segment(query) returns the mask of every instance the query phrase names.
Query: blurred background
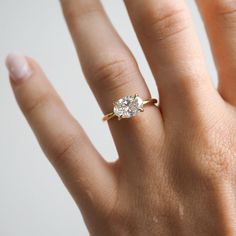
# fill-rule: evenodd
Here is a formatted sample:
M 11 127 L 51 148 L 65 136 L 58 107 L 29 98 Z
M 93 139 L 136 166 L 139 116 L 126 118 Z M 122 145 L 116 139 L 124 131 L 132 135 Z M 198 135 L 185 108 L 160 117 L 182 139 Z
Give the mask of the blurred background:
M 26 0 L 0 0 L 0 135 L 0 236 L 32 236 L 53 235 L 57 236 L 74 235 L 88 235 L 80 212 L 54 170 L 48 162 L 39 147 L 33 134 L 18 108 L 9 84 L 7 71 L 4 64 L 5 56 L 10 52 L 19 52 L 35 58 L 42 67 L 72 113 L 80 122 L 97 148 L 107 160 L 114 160 L 117 156 L 107 125 L 101 121 L 102 114 L 84 79 L 71 39 L 64 22 L 58 0 L 42 0 L 38 1 Z M 104 6 L 113 23 L 120 34 L 136 57 L 137 61 L 154 97 L 156 97 L 157 93 L 154 81 L 130 23 L 122 1 L 118 0 L 103 0 Z M 192 12 L 195 24 L 201 40 L 210 72 L 216 85 L 216 75 L 207 40 L 202 23 L 193 0 L 187 0 Z

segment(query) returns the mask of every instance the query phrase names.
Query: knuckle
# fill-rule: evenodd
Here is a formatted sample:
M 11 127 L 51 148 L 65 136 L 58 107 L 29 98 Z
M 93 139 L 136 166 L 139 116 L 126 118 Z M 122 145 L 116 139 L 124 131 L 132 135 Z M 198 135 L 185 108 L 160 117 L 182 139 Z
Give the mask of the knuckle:
M 76 153 L 77 147 L 83 145 L 83 140 L 82 135 L 75 131 L 71 131 L 70 133 L 59 135 L 56 143 L 50 147 L 46 148 L 51 151 L 48 154 L 49 157 L 51 161 L 55 164 L 59 165 L 63 164 L 62 165 L 72 156 L 76 155 Z
M 133 82 L 133 78 L 134 78 L 133 74 L 137 73 L 137 65 L 128 58 L 126 59 L 119 59 L 111 60 L 105 63 L 103 63 L 95 68 L 91 79 L 89 79 L 89 83 L 90 82 L 97 88 L 101 88 L 104 90 L 111 92 L 120 88 L 125 87 Z
M 189 15 L 186 11 L 185 9 L 181 9 L 176 7 L 177 6 L 170 6 L 164 10 L 163 11 L 162 13 L 159 9 L 159 11 L 156 11 L 156 9 L 151 9 L 149 13 L 147 14 L 147 18 L 144 20 L 148 22 L 149 27 L 145 28 L 142 29 L 144 33 L 145 36 L 152 39 L 156 41 L 160 41 L 165 40 L 174 36 L 189 28 L 191 20 Z
M 28 116 L 29 116 L 39 109 L 39 108 L 44 106 L 46 104 L 52 99 L 52 95 L 48 92 L 46 91 L 41 94 L 37 96 L 33 97 L 30 98 L 27 103 L 24 104 L 20 107 L 22 107 L 22 111 Z
M 236 1 L 228 0 L 221 1 L 217 0 L 213 2 L 213 7 L 213 8 L 216 13 L 216 14 L 223 15 L 230 15 L 230 14 L 235 12 L 236 10 Z M 212 8 L 212 4 L 210 4 L 209 3 L 209 7 L 211 5 Z
M 225 1 L 215 0 L 217 1 L 212 1 L 211 4 L 208 5 L 205 10 L 207 15 L 208 10 L 210 9 L 209 13 L 210 12 L 217 16 L 217 17 L 225 27 L 230 28 L 234 28 L 236 24 L 236 1 L 234 0 L 223 0 Z
M 178 68 L 172 71 L 173 75 L 175 78 L 174 80 L 170 81 L 171 85 L 181 89 L 182 91 L 184 90 L 189 91 L 187 90 L 192 89 L 199 90 L 210 85 L 208 84 L 209 78 L 209 76 L 201 60 L 201 58 L 196 58 L 189 61 L 185 61 L 184 64 L 185 65 L 181 64 L 181 66 L 177 67 Z

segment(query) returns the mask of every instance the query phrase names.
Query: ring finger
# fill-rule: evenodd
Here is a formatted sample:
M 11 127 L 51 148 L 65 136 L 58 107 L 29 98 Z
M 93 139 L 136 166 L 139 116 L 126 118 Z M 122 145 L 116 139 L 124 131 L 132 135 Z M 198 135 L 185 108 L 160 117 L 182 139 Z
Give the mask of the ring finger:
M 137 65 L 132 55 L 120 38 L 112 26 L 105 13 L 102 6 L 98 0 L 61 0 L 63 11 L 78 53 L 84 74 L 103 112 L 108 113 L 111 111 L 113 102 L 121 97 L 138 93 L 142 99 L 150 98 L 150 94 L 146 84 L 140 73 Z M 147 136 L 154 135 L 149 128 L 151 122 L 157 126 L 155 130 L 157 130 L 160 136 L 161 122 L 161 116 L 158 110 L 155 106 L 149 106 L 142 115 L 135 117 L 135 119 L 128 119 L 124 121 L 109 121 L 110 128 L 115 142 L 119 152 L 123 156 L 123 149 L 128 156 L 127 150 L 130 150 L 130 143 L 138 147 L 146 145 L 145 140 L 148 140 Z M 141 152 L 136 147 L 137 153 Z M 136 145 L 138 141 L 141 145 Z

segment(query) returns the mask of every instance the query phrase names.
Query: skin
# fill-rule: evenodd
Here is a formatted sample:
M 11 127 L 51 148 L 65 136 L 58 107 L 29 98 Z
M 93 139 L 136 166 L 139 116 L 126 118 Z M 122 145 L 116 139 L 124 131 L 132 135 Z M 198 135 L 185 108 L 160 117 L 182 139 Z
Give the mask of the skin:
M 33 72 L 29 79 L 16 83 L 12 82 L 12 87 L 19 105 L 38 139 L 41 146 L 46 155 L 55 168 L 81 210 L 85 222 L 91 235 L 97 236 L 156 235 L 202 235 L 227 236 L 236 235 L 236 90 L 236 0 L 198 0 L 197 2 L 207 30 L 219 77 L 219 89 L 214 88 L 207 70 L 199 42 L 186 3 L 181 0 L 124 0 L 126 6 L 138 38 L 148 61 L 157 84 L 160 96 L 160 107 L 148 106 L 144 112 L 133 118 L 120 120 L 113 119 L 108 122 L 119 156 L 116 162 L 109 163 L 104 160 L 91 143 L 79 124 L 69 113 L 42 71 L 33 59 L 27 58 Z M 115 31 L 98 0 L 61 0 L 62 8 L 70 31 L 86 78 L 104 114 L 109 113 L 112 109 L 112 102 L 126 95 L 138 94 L 145 99 L 151 97 L 148 88 L 131 53 Z

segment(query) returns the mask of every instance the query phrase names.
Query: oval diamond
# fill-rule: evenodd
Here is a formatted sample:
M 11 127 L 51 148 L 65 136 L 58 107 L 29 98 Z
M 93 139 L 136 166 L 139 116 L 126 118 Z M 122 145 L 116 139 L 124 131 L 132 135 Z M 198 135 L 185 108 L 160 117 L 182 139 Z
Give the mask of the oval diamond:
M 143 100 L 137 95 L 133 95 L 135 96 L 126 96 L 120 99 L 114 103 L 114 107 L 113 111 L 114 113 L 119 119 L 124 118 L 129 118 L 135 116 L 141 111 L 143 111 Z

